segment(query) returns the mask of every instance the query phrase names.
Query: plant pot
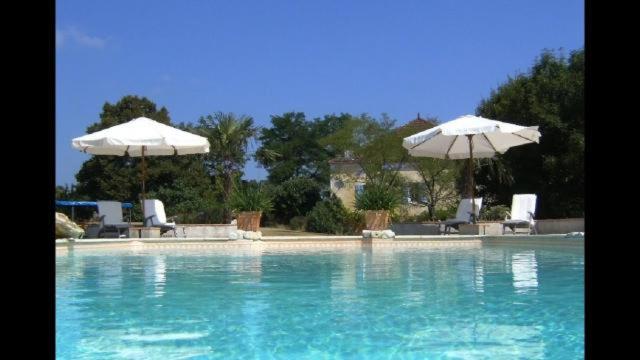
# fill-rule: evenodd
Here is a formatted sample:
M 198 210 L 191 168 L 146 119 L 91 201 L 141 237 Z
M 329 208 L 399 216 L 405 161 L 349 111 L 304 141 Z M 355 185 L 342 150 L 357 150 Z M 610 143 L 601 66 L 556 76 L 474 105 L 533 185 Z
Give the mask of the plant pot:
M 372 211 L 368 210 L 370 211 L 365 211 L 365 217 L 366 229 L 369 230 L 379 231 L 388 229 L 390 215 L 389 211 L 383 210 L 378 210 Z
M 239 212 L 237 219 L 237 226 L 239 230 L 250 231 L 256 232 L 259 230 L 261 215 L 261 211 L 255 212 Z

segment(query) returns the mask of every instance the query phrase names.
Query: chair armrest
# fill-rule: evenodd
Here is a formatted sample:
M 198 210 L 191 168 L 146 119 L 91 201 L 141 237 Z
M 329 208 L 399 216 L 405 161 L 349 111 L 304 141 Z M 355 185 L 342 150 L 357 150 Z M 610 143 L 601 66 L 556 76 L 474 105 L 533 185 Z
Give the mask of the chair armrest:
M 530 216 L 530 220 L 535 220 L 534 214 L 532 212 L 528 212 Z
M 504 220 L 509 220 L 511 217 L 511 213 L 508 211 L 506 211 L 505 218 Z
M 100 224 L 103 225 L 104 225 L 104 220 L 106 216 L 107 215 L 101 215 L 98 220 L 99 220 Z
M 143 226 L 146 226 L 148 220 L 150 220 L 154 217 L 156 217 L 155 213 L 154 215 L 148 216 L 150 217 L 145 217 L 143 222 Z M 151 221 L 151 224 L 153 224 L 153 221 Z
M 469 215 L 469 219 L 473 222 L 474 218 L 476 218 L 476 216 L 475 212 L 471 211 L 466 213 L 470 214 Z
M 174 221 L 180 217 L 177 215 L 173 215 L 175 216 L 171 216 L 167 218 L 168 222 L 176 222 Z

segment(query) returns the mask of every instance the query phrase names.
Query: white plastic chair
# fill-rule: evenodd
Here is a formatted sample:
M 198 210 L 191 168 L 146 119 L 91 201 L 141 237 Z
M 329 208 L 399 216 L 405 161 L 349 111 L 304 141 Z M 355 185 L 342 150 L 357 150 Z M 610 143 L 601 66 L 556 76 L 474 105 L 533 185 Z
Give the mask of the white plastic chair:
M 98 214 L 100 223 L 100 227 L 98 231 L 98 237 L 108 230 L 113 230 L 117 231 L 120 237 L 124 237 L 123 231 L 129 228 L 130 224 L 128 222 L 124 222 L 122 211 L 122 203 L 115 201 L 97 201 Z
M 176 222 L 168 222 L 167 219 L 163 203 L 159 200 L 155 199 L 145 199 L 144 202 L 144 226 L 161 227 L 161 233 L 171 230 L 173 231 L 175 237 L 177 237 L 176 226 Z
M 519 225 L 528 225 L 528 235 L 533 231 L 535 235 L 537 233 L 535 226 L 535 220 L 534 216 L 535 212 L 537 195 L 533 194 L 514 194 L 512 200 L 512 204 L 510 213 L 508 213 L 508 217 L 503 223 L 503 235 L 508 226 L 515 235 L 515 228 Z
M 446 220 L 443 222 L 445 226 L 444 233 L 449 235 L 451 228 L 458 229 L 459 224 L 467 224 L 471 222 L 472 208 L 472 198 L 465 198 L 460 201 L 455 218 Z M 483 198 L 475 198 L 475 209 L 474 214 L 476 219 L 478 218 L 482 203 Z

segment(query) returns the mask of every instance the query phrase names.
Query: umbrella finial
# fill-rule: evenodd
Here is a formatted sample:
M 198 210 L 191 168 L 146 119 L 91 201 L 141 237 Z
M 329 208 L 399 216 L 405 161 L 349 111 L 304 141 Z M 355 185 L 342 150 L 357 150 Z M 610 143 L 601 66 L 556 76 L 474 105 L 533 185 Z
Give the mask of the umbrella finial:
M 420 114 L 418 111 L 417 115 L 417 119 L 420 120 L 421 118 L 420 119 Z

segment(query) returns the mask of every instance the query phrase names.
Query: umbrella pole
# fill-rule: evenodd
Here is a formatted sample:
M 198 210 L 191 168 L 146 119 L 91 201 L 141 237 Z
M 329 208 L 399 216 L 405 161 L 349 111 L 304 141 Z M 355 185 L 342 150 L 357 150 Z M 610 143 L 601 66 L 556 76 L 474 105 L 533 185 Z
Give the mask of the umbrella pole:
M 141 157 L 142 157 L 141 161 L 142 161 L 142 201 L 143 225 L 144 226 L 146 226 L 145 218 L 145 177 L 146 175 L 145 170 L 146 172 L 145 163 L 145 156 L 144 158 L 145 152 L 145 147 L 147 146 L 142 146 L 141 153 L 142 153 Z
M 469 151 L 470 153 L 468 170 L 469 172 L 469 178 L 468 182 L 469 186 L 469 193 L 471 197 L 472 203 L 472 212 L 471 217 L 473 225 L 476 223 L 475 208 L 476 210 L 474 191 L 473 165 L 473 145 L 472 141 L 473 135 L 467 135 L 469 144 Z

